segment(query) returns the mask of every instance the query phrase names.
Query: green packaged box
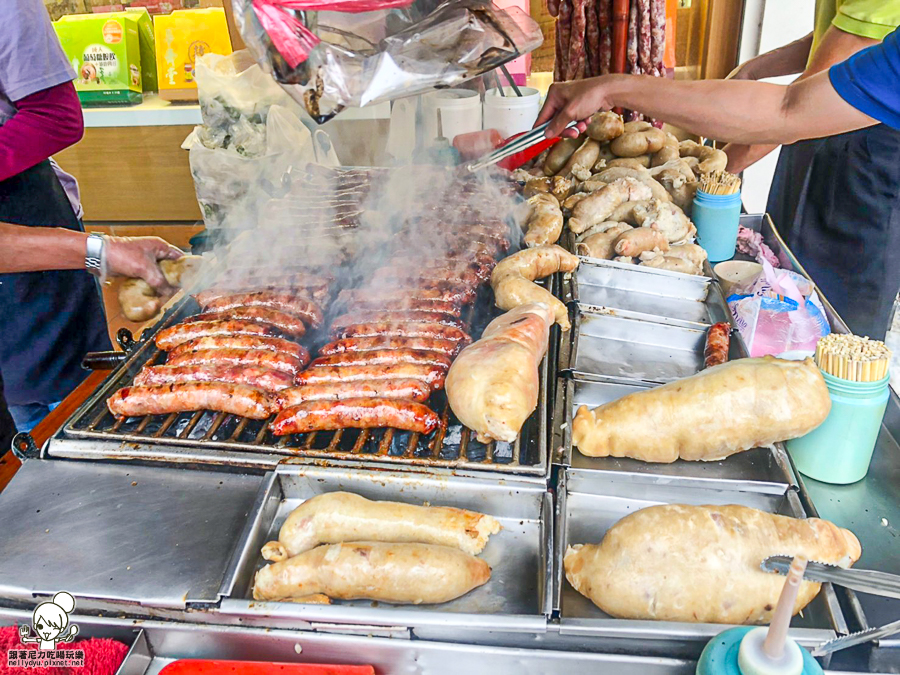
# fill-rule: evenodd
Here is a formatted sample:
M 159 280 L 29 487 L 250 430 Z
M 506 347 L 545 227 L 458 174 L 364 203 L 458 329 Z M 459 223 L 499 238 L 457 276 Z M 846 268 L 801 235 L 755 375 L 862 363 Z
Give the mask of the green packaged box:
M 142 89 L 144 93 L 159 91 L 158 87 L 156 63 L 156 52 L 152 18 L 146 7 L 130 7 L 121 12 L 113 12 L 104 16 L 127 16 L 132 18 L 136 21 L 139 35 L 139 42 L 142 83 Z
M 142 99 L 141 57 L 138 25 L 134 15 L 125 12 L 114 15 L 76 15 L 63 17 L 53 24 L 64 50 L 76 73 L 75 86 L 83 105 L 107 105 L 140 103 Z

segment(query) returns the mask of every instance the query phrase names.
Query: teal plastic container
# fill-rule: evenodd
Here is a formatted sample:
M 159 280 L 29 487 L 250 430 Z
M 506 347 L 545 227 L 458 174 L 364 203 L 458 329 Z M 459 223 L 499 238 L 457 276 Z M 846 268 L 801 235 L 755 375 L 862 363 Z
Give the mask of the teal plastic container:
M 709 260 L 712 264 L 734 258 L 740 219 L 741 201 L 741 192 L 729 195 L 712 195 L 698 190 L 694 199 L 691 218 L 697 229 L 698 242 L 707 252 Z
M 696 671 L 697 675 L 743 675 L 738 663 L 738 654 L 741 641 L 746 634 L 757 627 L 753 626 L 741 626 L 724 631 L 712 639 L 705 647 L 698 662 Z M 806 649 L 801 648 L 803 659 L 803 668 L 802 675 L 824 675 L 824 671 Z
M 825 421 L 820 426 L 804 436 L 786 442 L 786 446 L 797 469 L 805 476 L 831 484 L 851 484 L 866 477 L 889 397 L 889 375 L 876 382 L 855 382 L 836 377 L 823 372 L 832 403 L 831 411 Z

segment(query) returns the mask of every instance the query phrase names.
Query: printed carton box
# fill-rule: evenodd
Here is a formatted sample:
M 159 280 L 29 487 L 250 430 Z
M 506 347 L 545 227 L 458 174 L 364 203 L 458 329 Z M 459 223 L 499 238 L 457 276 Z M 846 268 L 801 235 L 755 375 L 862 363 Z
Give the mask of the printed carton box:
M 197 91 L 194 73 L 197 58 L 207 53 L 229 55 L 232 51 L 225 13 L 222 8 L 175 10 L 169 15 L 158 15 L 153 17 L 156 46 L 157 72 L 160 98 L 174 101 L 197 100 Z

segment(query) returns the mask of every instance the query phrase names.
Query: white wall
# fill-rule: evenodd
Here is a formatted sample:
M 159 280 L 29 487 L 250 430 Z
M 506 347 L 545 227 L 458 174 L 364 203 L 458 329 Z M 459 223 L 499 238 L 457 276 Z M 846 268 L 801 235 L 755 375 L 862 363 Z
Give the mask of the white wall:
M 813 29 L 815 0 L 746 0 L 740 52 L 742 60 L 746 60 L 759 53 L 763 53 L 793 41 L 809 33 Z M 778 155 L 777 150 L 744 172 L 742 195 L 745 206 L 750 213 L 759 213 L 765 210 L 767 198 Z M 793 76 L 765 80 L 785 84 L 792 80 Z

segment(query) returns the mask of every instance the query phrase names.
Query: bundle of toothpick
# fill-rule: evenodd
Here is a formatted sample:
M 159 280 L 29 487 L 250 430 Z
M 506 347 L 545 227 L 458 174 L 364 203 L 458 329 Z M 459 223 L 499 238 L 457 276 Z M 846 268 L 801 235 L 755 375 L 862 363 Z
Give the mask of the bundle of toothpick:
M 816 351 L 815 360 L 820 369 L 833 376 L 851 381 L 864 382 L 879 381 L 887 375 L 891 356 L 891 352 L 883 342 L 850 334 L 839 334 L 831 333 L 818 341 Z
M 715 195 L 727 195 L 734 194 L 740 191 L 741 180 L 737 175 L 721 170 L 701 175 L 699 189 L 706 194 Z

